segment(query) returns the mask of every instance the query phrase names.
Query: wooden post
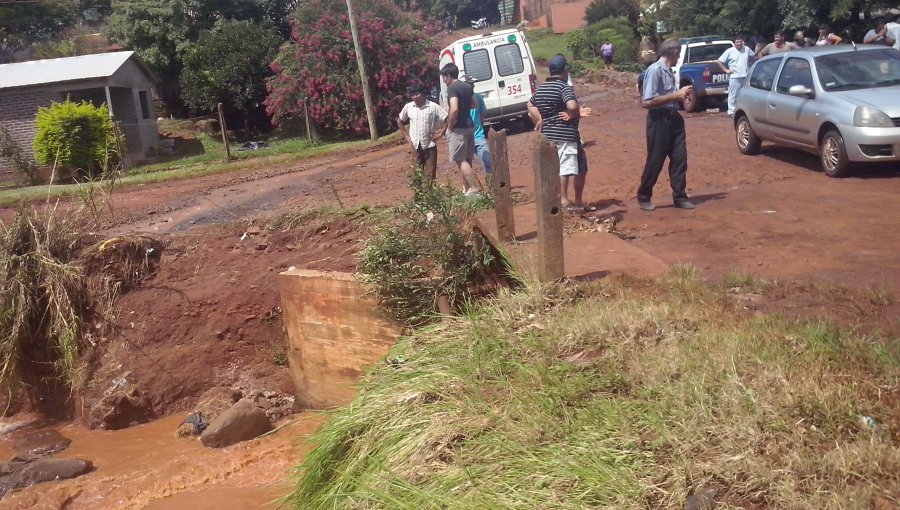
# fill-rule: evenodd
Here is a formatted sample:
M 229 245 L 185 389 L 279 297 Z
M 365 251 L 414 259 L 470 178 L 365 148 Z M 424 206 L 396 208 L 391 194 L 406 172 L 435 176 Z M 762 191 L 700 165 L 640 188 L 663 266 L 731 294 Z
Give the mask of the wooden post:
M 492 173 L 490 177 L 491 189 L 494 200 L 498 236 L 501 241 L 515 241 L 515 229 L 511 191 L 507 147 L 507 129 L 497 131 L 490 129 L 488 133 L 488 141 L 491 158 Z
M 378 132 L 368 78 L 366 72 L 362 49 L 359 39 L 356 22 L 352 6 L 352 0 L 346 0 L 348 11 L 348 16 L 354 48 L 358 65 L 369 127 L 371 140 L 374 141 L 378 139 Z
M 310 129 L 310 121 L 308 109 L 308 104 L 305 98 L 303 101 L 305 120 L 308 141 L 312 141 L 312 135 Z
M 539 266 L 539 281 L 548 282 L 562 278 L 564 274 L 563 221 L 561 202 L 561 188 L 559 174 L 559 162 L 556 145 L 548 142 L 543 135 L 537 135 L 533 142 L 533 168 L 534 172 L 537 216 L 537 234 Z
M 222 104 L 221 101 L 218 105 L 218 116 L 220 124 L 220 129 L 224 147 L 225 151 L 225 161 L 230 160 L 230 149 L 226 131 L 226 127 Z

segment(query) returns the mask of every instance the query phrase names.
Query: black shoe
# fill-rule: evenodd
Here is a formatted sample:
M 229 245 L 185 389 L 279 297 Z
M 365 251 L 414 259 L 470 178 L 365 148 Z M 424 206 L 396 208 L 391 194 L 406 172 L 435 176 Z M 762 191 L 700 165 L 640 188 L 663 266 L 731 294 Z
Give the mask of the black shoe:
M 656 207 L 652 202 L 648 201 L 639 201 L 638 203 L 641 210 L 646 211 L 653 211 L 657 208 Z
M 677 208 L 689 210 L 695 209 L 695 205 L 691 201 L 687 199 L 681 199 L 674 202 L 675 207 Z

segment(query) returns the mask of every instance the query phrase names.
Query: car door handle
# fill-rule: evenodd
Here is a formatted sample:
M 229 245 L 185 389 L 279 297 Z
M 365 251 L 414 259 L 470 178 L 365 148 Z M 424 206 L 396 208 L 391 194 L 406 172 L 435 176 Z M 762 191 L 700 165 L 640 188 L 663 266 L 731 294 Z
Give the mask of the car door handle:
M 498 86 L 501 88 L 505 87 L 505 81 L 502 80 L 498 82 Z
M 775 109 L 778 107 L 775 104 L 769 103 L 769 108 L 771 109 Z

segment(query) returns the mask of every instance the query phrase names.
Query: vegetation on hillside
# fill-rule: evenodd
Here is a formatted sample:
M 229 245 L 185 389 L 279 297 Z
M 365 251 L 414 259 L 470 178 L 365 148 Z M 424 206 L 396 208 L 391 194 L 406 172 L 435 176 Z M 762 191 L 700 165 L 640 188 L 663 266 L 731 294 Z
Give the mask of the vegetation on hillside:
M 393 348 L 385 364 L 373 367 L 352 404 L 336 412 L 312 439 L 315 446 L 298 469 L 295 490 L 288 500 L 294 508 L 473 509 L 684 508 L 687 500 L 714 500 L 719 508 L 823 509 L 869 508 L 878 497 L 892 502 L 900 490 L 900 363 L 874 339 L 842 330 L 827 322 L 752 315 L 726 292 L 697 279 L 694 268 L 679 265 L 657 282 L 626 278 L 587 285 L 558 284 L 533 287 L 469 307 L 465 315 L 418 331 Z
M 265 105 L 276 125 L 294 118 L 303 118 L 305 107 L 314 123 L 329 130 L 350 131 L 359 134 L 368 133 L 368 125 L 356 56 L 350 30 L 346 4 L 338 0 L 324 0 L 301 4 L 295 12 L 291 42 L 282 46 L 273 65 L 275 76 L 268 81 L 269 94 Z M 376 118 L 379 123 L 379 133 L 392 126 L 406 96 L 406 87 L 415 81 L 429 86 L 437 81 L 436 48 L 432 35 L 436 32 L 436 26 L 429 23 L 418 14 L 404 12 L 388 0 L 364 0 L 353 4 L 358 26 L 360 45 L 364 53 Z

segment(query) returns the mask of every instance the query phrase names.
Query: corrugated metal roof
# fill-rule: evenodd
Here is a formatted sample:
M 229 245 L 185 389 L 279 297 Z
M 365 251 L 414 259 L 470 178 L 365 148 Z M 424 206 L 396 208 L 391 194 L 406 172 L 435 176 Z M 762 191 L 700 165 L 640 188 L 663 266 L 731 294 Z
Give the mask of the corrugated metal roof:
M 132 50 L 107 53 L 6 64 L 0 64 L 0 89 L 25 87 L 45 84 L 111 77 L 127 60 L 134 57 L 140 67 L 149 72 Z

